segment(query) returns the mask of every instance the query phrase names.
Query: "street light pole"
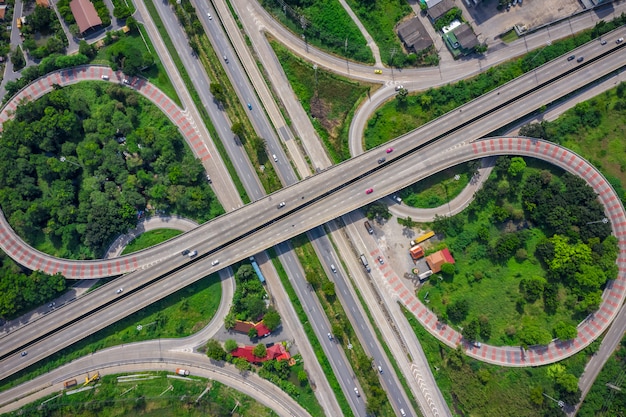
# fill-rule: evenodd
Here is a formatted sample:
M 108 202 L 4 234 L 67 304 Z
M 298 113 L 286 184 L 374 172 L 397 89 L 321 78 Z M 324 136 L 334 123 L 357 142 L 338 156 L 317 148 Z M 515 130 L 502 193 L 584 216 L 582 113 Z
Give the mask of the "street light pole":
M 76 166 L 80 168 L 82 168 L 82 166 L 72 161 L 68 160 L 65 156 L 62 156 L 58 159 L 62 162 L 67 162 Z

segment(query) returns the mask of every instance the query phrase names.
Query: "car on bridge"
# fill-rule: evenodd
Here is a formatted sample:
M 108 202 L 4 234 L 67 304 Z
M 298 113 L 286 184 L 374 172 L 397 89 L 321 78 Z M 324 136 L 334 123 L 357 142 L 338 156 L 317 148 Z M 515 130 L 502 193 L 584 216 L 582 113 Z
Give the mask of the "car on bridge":
M 366 190 L 365 193 L 367 194 L 371 194 L 373 192 L 373 188 L 370 188 Z

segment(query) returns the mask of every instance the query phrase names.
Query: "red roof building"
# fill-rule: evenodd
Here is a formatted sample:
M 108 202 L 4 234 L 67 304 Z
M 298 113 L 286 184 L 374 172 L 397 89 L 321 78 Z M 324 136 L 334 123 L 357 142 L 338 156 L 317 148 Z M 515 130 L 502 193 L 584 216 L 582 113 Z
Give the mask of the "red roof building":
M 256 328 L 257 332 L 257 337 L 266 337 L 272 332 L 264 325 L 263 320 L 255 324 L 250 322 L 236 321 L 235 325 L 232 330 L 243 333 L 248 334 L 251 328 Z
M 89 30 L 102 25 L 102 21 L 98 15 L 94 6 L 89 0 L 72 0 L 70 3 L 70 8 L 73 15 L 79 28 L 80 33 L 83 34 Z
M 267 348 L 267 355 L 262 358 L 257 357 L 253 354 L 254 346 L 247 346 L 239 347 L 231 352 L 232 357 L 240 357 L 251 363 L 259 363 L 274 359 L 277 360 L 290 360 L 290 354 L 286 350 L 282 344 L 279 343 Z
M 410 254 L 412 258 L 412 259 L 417 260 L 423 257 L 424 255 L 424 251 L 422 247 L 418 245 L 419 246 L 415 246 L 410 249 Z
M 426 261 L 433 273 L 437 273 L 441 271 L 441 266 L 445 263 L 450 263 L 454 265 L 455 261 L 447 248 L 434 253 L 426 257 Z

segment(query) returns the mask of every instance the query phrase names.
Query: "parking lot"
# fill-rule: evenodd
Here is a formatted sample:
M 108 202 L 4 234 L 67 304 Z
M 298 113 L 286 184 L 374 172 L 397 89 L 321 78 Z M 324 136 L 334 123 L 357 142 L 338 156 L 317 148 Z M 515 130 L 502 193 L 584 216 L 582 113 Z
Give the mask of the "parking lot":
M 489 45 L 500 41 L 499 36 L 511 29 L 515 25 L 524 25 L 529 29 L 538 27 L 543 25 L 574 14 L 583 10 L 578 0 L 523 0 L 512 6 L 508 11 L 504 8 L 501 10 L 497 10 L 498 0 L 486 0 L 479 2 L 477 6 L 467 7 L 465 0 L 460 0 L 456 2 L 464 11 L 463 15 L 469 22 L 480 39 Z
M 419 284 L 419 280 L 405 277 L 405 273 L 411 273 L 414 268 L 418 269 L 419 273 L 425 272 L 429 269 L 426 264 L 424 257 L 414 263 L 409 253 L 410 245 L 410 241 L 420 236 L 429 230 L 420 231 L 419 229 L 408 229 L 398 223 L 396 217 L 392 217 L 383 224 L 373 222 L 375 233 L 374 235 L 386 261 L 390 264 L 397 275 L 406 284 L 410 283 L 416 288 Z M 436 237 L 419 244 L 427 251 L 435 242 Z

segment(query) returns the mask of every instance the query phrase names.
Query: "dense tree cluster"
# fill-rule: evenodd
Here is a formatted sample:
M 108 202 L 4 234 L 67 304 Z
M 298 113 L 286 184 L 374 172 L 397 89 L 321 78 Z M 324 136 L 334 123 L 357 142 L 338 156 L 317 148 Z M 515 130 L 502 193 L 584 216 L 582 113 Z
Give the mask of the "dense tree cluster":
M 4 123 L 0 147 L 0 205 L 13 228 L 34 245 L 46 235 L 55 246 L 58 255 L 87 257 L 101 254 L 104 247 L 117 235 L 135 226 L 139 214 L 147 208 L 165 211 L 205 221 L 223 212 L 206 181 L 202 167 L 185 145 L 178 131 L 159 110 L 131 90 L 115 84 L 95 83 L 82 84 L 58 89 L 36 101 L 25 103 L 17 108 L 14 119 Z
M 265 289 L 250 264 L 243 264 L 237 271 L 235 275 L 236 287 L 230 312 L 225 319 L 226 328 L 232 328 L 235 324 L 236 320 L 256 322 L 263 319 L 266 326 L 271 330 L 276 329 L 280 324 L 280 314 L 271 306 L 266 306 L 267 294 Z M 257 335 L 250 335 L 251 339 Z
M 42 304 L 64 291 L 66 287 L 66 283 L 65 279 L 62 275 L 58 274 L 50 276 L 38 271 L 26 273 L 22 270 L 13 262 L 3 255 L 0 259 L 0 273 L 2 277 L 0 280 L 0 318 L 11 318 L 17 313 Z
M 23 25 L 21 31 L 24 36 L 23 45 L 35 59 L 41 59 L 52 54 L 64 52 L 68 42 L 54 11 L 52 8 L 37 5 L 34 10 L 28 17 L 27 24 Z M 46 43 L 39 45 L 35 37 L 47 36 Z

